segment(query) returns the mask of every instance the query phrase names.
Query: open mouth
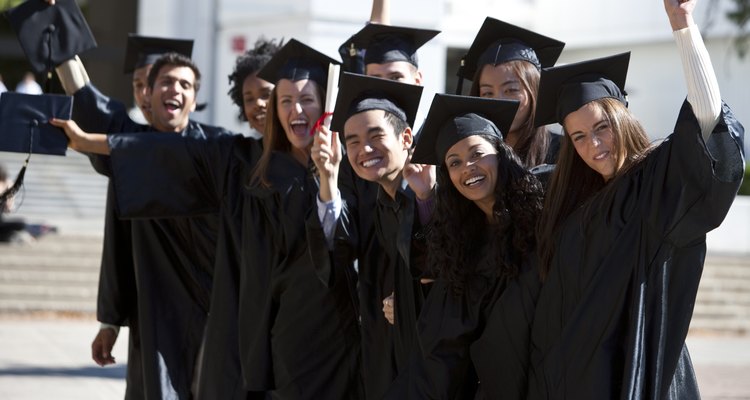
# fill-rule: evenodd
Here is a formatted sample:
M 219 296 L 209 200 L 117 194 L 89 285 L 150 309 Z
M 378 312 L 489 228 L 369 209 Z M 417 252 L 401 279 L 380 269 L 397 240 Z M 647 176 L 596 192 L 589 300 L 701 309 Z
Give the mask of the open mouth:
M 182 104 L 178 101 L 173 99 L 169 99 L 164 102 L 165 109 L 171 113 L 182 109 Z
M 599 161 L 608 158 L 610 153 L 609 151 L 605 151 L 603 152 L 598 154 L 593 158 L 595 161 Z
M 468 187 L 472 187 L 477 186 L 484 182 L 486 178 L 485 176 L 479 175 L 478 176 L 474 176 L 464 181 L 464 185 Z
M 382 158 L 378 157 L 370 159 L 360 162 L 360 165 L 365 168 L 369 168 L 374 166 L 378 164 L 382 161 Z
M 303 119 L 298 119 L 290 122 L 290 127 L 291 127 L 294 134 L 298 136 L 306 136 L 308 133 L 308 121 L 307 121 Z

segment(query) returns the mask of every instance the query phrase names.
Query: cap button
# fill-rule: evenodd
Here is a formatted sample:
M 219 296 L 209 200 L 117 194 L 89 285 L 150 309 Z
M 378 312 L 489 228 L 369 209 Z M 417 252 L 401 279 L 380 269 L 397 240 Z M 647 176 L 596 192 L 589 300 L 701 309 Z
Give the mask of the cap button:
M 49 26 L 48 24 L 47 31 L 51 33 L 56 31 L 56 26 L 54 24 L 50 24 Z
M 31 122 L 33 126 L 37 126 L 39 125 L 39 121 L 37 119 L 33 119 Z

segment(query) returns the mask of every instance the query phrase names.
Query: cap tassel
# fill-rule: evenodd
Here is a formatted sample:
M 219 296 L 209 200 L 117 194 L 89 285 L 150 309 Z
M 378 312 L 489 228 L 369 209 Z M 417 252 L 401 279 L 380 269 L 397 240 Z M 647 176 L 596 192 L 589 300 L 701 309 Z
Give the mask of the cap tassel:
M 9 188 L 4 191 L 0 196 L 0 205 L 5 205 L 7 201 L 11 199 L 20 189 L 23 184 L 26 170 L 27 170 L 32 152 L 34 132 L 34 128 L 38 126 L 38 120 L 33 120 L 30 129 L 30 135 L 29 152 L 27 157 L 22 167 L 17 175 L 16 179 L 13 185 Z
M 47 65 L 46 71 L 47 70 L 45 85 L 45 92 L 49 94 L 51 90 L 52 70 L 53 69 L 52 62 L 52 34 L 56 29 L 55 24 L 50 24 L 45 31 L 47 39 L 48 52 L 48 56 L 46 61 Z
M 459 68 L 457 74 L 458 80 L 455 94 L 458 95 L 462 95 L 463 89 L 463 73 L 465 62 L 465 58 L 462 58 L 460 62 Z

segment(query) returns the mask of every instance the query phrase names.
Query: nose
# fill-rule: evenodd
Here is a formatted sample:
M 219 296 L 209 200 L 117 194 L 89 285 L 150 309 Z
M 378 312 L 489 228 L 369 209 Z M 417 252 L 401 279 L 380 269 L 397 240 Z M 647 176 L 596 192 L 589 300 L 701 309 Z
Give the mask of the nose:
M 597 147 L 602 143 L 600 138 L 599 137 L 596 133 L 591 134 L 592 144 L 595 147 Z
M 265 108 L 266 106 L 266 102 L 264 99 L 258 98 L 255 101 L 255 102 L 254 106 L 258 108 Z
M 368 142 L 364 144 L 363 149 L 365 153 L 370 153 L 374 151 L 373 147 L 371 146 L 369 142 Z

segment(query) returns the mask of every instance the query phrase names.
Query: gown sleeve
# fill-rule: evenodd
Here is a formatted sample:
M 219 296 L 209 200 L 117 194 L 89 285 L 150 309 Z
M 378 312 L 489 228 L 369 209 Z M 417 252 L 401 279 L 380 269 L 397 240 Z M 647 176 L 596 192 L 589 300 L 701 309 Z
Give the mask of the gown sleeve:
M 198 138 L 166 133 L 140 133 L 136 134 L 114 134 L 107 137 L 111 151 L 110 157 L 120 218 L 143 218 L 188 217 L 218 212 L 224 191 L 233 147 L 236 140 L 243 140 L 239 136 L 227 134 L 208 138 Z M 251 139 L 247 139 L 249 143 L 256 143 Z
M 744 168 L 742 149 L 744 130 L 727 105 L 723 105 L 719 121 L 705 142 L 701 133 L 701 129 L 689 103 L 685 101 L 679 115 L 673 134 L 649 155 L 644 169 L 635 173 L 644 175 L 639 188 L 624 187 L 625 189 L 648 190 L 640 209 L 654 232 L 661 232 L 666 239 L 677 246 L 685 246 L 721 224 L 733 201 L 742 179 Z

